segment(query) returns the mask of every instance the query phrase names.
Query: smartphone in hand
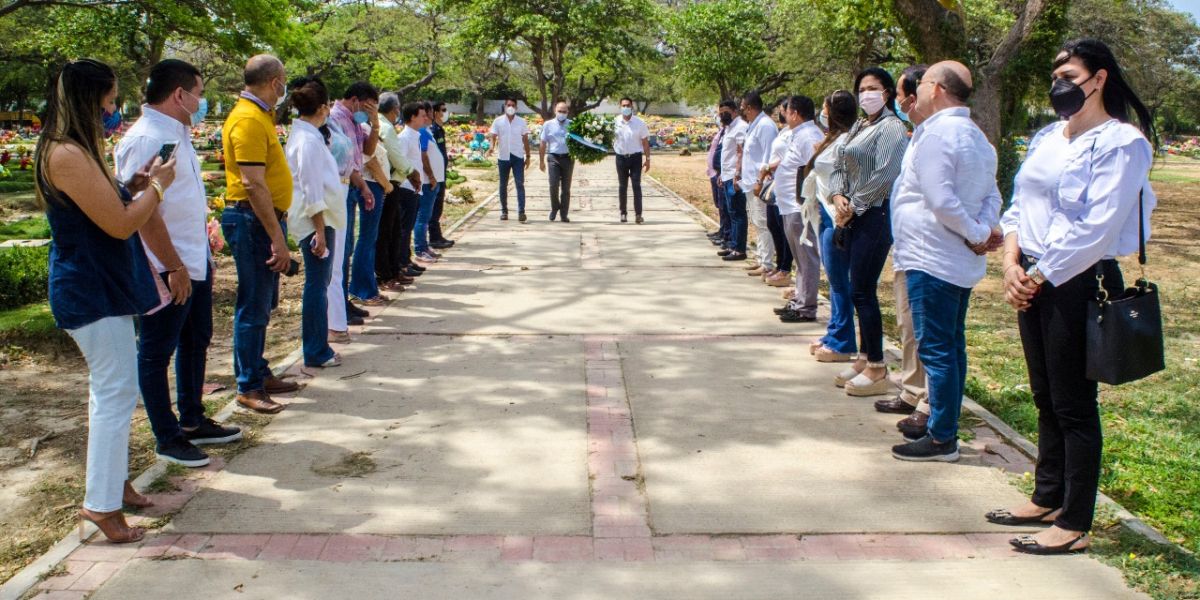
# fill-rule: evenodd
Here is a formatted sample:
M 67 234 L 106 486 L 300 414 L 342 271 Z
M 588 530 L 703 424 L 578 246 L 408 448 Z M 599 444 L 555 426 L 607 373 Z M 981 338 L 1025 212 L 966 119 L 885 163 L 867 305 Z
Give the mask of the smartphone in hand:
M 178 146 L 178 142 L 168 142 L 163 144 L 158 153 L 159 158 L 165 163 L 170 160 L 171 157 Z

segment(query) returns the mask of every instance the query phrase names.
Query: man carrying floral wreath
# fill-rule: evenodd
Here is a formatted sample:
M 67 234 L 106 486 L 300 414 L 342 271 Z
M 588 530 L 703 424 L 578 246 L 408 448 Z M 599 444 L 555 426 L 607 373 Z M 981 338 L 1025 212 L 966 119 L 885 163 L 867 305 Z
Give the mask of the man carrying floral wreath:
M 543 172 L 547 172 L 547 154 L 549 154 L 549 189 L 551 208 L 549 220 L 554 222 L 560 213 L 563 223 L 569 223 L 570 193 L 574 161 L 569 153 L 567 141 L 569 121 L 568 117 L 569 109 L 566 102 L 558 102 L 555 108 L 556 114 L 554 119 L 546 121 L 541 130 L 541 142 L 539 146 L 540 168 Z

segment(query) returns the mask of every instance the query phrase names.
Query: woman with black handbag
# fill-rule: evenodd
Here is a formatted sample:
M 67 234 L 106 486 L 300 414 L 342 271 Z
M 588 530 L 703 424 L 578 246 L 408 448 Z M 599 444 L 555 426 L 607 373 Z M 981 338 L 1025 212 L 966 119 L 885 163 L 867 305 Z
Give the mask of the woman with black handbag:
M 987 513 L 989 522 L 1010 525 L 1045 522 L 1054 525 L 1036 535 L 1017 537 L 1010 542 L 1017 551 L 1035 554 L 1058 554 L 1082 551 L 1089 546 L 1101 465 L 1102 439 L 1097 382 L 1087 377 L 1088 310 L 1099 298 L 1123 292 L 1122 274 L 1115 258 L 1137 252 L 1156 199 L 1147 180 L 1153 157 L 1151 141 L 1155 136 L 1149 112 L 1126 82 L 1110 49 L 1101 41 L 1084 39 L 1068 42 L 1054 61 L 1049 101 L 1062 120 L 1043 129 L 1031 141 L 1025 162 L 1016 175 L 1013 202 L 1001 221 L 1005 235 L 1004 272 L 1006 299 L 1016 309 L 1033 398 L 1039 412 L 1039 450 L 1035 488 L 1030 503 Z M 1138 126 L 1129 123 L 1130 111 L 1136 113 Z

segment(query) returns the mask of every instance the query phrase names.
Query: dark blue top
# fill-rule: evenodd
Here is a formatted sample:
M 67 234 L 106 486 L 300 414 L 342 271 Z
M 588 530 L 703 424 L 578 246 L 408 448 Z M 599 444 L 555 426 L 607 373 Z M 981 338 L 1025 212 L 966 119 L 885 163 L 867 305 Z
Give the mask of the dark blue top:
M 139 236 L 135 234 L 126 240 L 111 237 L 97 225 L 65 194 L 55 193 L 47 196 L 47 216 L 52 234 L 49 263 L 49 303 L 58 328 L 75 329 L 108 317 L 143 314 L 159 305 L 159 297 L 148 260 Z M 127 204 L 132 201 L 130 193 L 121 185 L 119 190 L 122 201 Z

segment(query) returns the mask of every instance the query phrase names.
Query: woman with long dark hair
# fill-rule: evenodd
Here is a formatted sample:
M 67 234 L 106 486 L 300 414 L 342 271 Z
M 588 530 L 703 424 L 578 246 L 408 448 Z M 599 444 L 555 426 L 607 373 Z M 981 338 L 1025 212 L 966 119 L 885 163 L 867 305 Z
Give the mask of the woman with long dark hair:
M 1036 554 L 1058 554 L 1082 551 L 1089 546 L 1101 465 L 1102 439 L 1097 383 L 1086 378 L 1086 309 L 1103 289 L 1114 296 L 1123 290 L 1123 277 L 1115 258 L 1138 251 L 1140 226 L 1149 232 L 1149 218 L 1156 201 L 1148 181 L 1155 137 L 1151 115 L 1128 84 L 1110 49 L 1102 41 L 1082 39 L 1068 42 L 1054 61 L 1049 101 L 1062 120 L 1044 128 L 1031 141 L 1025 162 L 1017 173 L 1012 204 L 1002 219 L 1005 247 L 1003 263 L 1006 300 L 1018 311 L 1018 322 L 1035 405 L 1039 412 L 1038 460 L 1032 500 L 1020 506 L 989 512 L 985 518 L 994 523 L 1010 525 L 1044 522 L 1053 526 L 1035 535 L 1018 537 L 1010 541 L 1018 551 Z M 1131 124 L 1131 113 L 1136 115 L 1137 125 Z
M 859 73 L 855 81 L 859 105 L 864 115 L 849 131 L 845 144 L 839 152 L 831 177 L 832 201 L 835 208 L 835 244 L 845 247 L 849 255 L 851 297 L 859 322 L 859 357 L 853 366 L 836 377 L 834 383 L 853 396 L 886 395 L 892 388 L 884 361 L 882 317 L 878 297 L 878 282 L 892 244 L 889 201 L 893 184 L 899 175 L 909 132 L 895 112 L 896 87 L 892 76 L 883 68 L 871 67 Z
M 96 524 L 110 542 L 123 543 L 141 540 L 145 530 L 127 525 L 121 509 L 123 505 L 146 507 L 151 502 L 136 492 L 128 482 L 128 448 L 131 419 L 139 394 L 134 317 L 161 308 L 166 302 L 136 231 L 150 219 L 174 178 L 174 157 L 164 164 L 158 156 L 125 183 L 118 182 L 106 160 L 105 134 L 119 126 L 117 77 L 109 65 L 87 58 L 65 64 L 49 91 L 47 113 L 35 155 L 37 198 L 45 210 L 52 234 L 49 268 L 49 304 L 57 325 L 75 339 L 89 368 L 89 421 L 85 497 L 79 514 L 81 537 L 85 520 Z
M 816 200 L 819 205 L 810 207 L 805 203 L 806 210 L 819 208 L 820 238 L 820 255 L 829 285 L 831 312 L 826 334 L 812 342 L 809 352 L 822 362 L 847 362 L 857 353 L 857 341 L 854 323 L 849 274 L 849 256 L 847 250 L 834 244 L 834 228 L 832 216 L 836 211 L 830 197 L 830 179 L 836 160 L 844 145 L 850 129 L 854 126 L 858 113 L 858 106 L 853 94 L 844 90 L 837 90 L 826 99 L 818 119 L 826 131 L 825 137 L 815 150 L 813 156 L 805 168 L 801 196 L 806 200 Z

